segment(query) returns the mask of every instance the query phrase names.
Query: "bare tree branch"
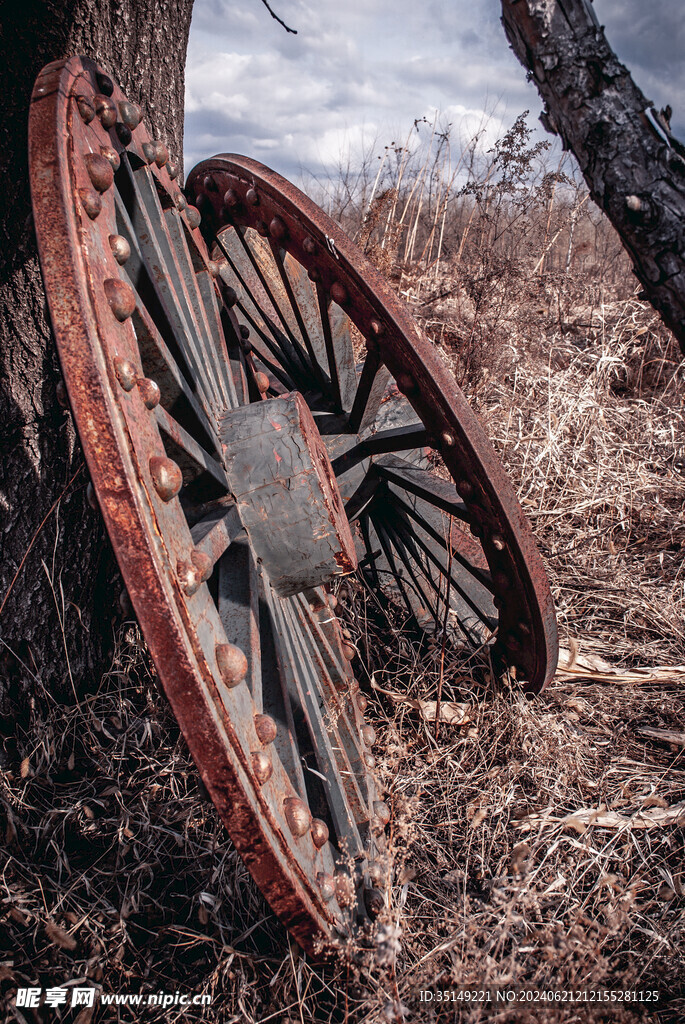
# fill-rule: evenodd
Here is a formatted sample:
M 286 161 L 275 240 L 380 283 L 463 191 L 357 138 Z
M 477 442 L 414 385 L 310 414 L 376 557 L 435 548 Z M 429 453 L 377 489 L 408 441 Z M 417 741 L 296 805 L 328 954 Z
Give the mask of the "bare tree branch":
M 594 201 L 607 213 L 632 259 L 646 298 L 653 304 L 685 350 L 685 147 L 670 133 L 670 108 L 658 113 L 642 93 L 610 47 L 588 0 L 502 0 L 503 24 L 511 46 L 537 86 L 546 108 L 540 120 L 547 129 L 560 135 L 564 146 L 575 154 Z
M 270 6 L 267 0 L 262 0 L 262 2 L 269 12 L 274 19 L 289 33 L 293 34 L 297 34 L 297 30 L 291 28 L 278 16 L 276 14 Z

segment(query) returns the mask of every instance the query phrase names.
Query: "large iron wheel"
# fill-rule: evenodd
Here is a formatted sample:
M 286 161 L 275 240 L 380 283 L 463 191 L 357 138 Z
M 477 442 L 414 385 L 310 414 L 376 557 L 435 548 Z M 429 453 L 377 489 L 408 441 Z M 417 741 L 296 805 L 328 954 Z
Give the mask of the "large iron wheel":
M 149 138 L 137 107 L 88 59 L 74 58 L 45 67 L 34 86 L 30 119 L 30 172 L 36 232 L 46 290 L 63 372 L 94 489 L 134 607 L 164 687 L 205 784 L 237 848 L 276 913 L 308 949 L 347 935 L 379 910 L 382 836 L 390 812 L 373 787 L 373 728 L 362 720 L 365 701 L 351 673 L 349 658 L 324 582 L 356 566 L 354 544 L 326 453 L 307 406 L 299 394 L 264 401 L 264 383 L 237 346 L 234 314 L 222 315 L 214 267 L 198 228 L 200 219 L 175 182 L 177 172 L 164 145 Z
M 423 629 L 447 631 L 454 642 L 471 648 L 491 643 L 494 653 L 517 667 L 526 690 L 537 692 L 550 680 L 556 667 L 557 643 L 555 614 L 547 580 L 529 528 L 506 474 L 454 379 L 403 304 L 337 225 L 288 181 L 257 162 L 241 156 L 221 155 L 200 163 L 189 175 L 187 192 L 202 213 L 201 230 L 219 266 L 224 302 L 233 314 L 228 332 L 242 351 L 233 371 L 248 380 L 254 367 L 271 397 L 294 391 L 304 395 L 327 450 L 348 519 L 356 528 L 362 578 L 377 595 L 391 590 L 405 606 L 408 619 Z

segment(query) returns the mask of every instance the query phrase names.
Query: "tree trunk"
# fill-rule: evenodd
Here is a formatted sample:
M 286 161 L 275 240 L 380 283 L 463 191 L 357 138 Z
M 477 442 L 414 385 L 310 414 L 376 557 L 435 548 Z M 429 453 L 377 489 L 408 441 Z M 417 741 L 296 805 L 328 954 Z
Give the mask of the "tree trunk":
M 593 199 L 607 214 L 633 260 L 635 272 L 648 298 L 673 332 L 685 352 L 685 147 L 669 132 L 670 111 L 658 113 L 634 83 L 627 69 L 618 61 L 596 19 L 589 0 L 502 0 L 503 24 L 512 49 L 534 79 L 546 107 L 541 119 L 546 127 L 560 135 L 565 149 L 570 149 L 577 158 Z
M 0 653 L 0 733 L 12 731 L 13 717 L 26 711 L 30 698 L 45 688 L 58 699 L 100 673 L 110 647 L 119 587 L 114 584 L 114 561 L 100 517 L 86 503 L 87 472 L 70 414 L 59 402 L 65 402 L 57 355 L 51 335 L 31 219 L 27 153 L 28 106 L 33 83 L 40 69 L 50 61 L 80 53 L 98 61 L 142 107 L 148 127 L 179 159 L 182 153 L 185 57 L 193 0 L 162 4 L 154 0 L 7 0 L 0 15 L 0 44 L 4 58 L 0 76 L 4 113 L 0 130 L 0 240 L 4 261 L 0 285 L 0 428 L 3 436 L 0 475 Z

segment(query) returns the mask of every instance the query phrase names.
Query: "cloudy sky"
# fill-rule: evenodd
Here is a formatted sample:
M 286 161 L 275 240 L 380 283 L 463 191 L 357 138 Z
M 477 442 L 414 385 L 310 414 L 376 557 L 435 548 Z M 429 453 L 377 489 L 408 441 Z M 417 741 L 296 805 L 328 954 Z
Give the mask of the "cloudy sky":
M 469 134 L 485 112 L 494 113 L 493 129 L 529 108 L 536 119 L 542 105 L 507 45 L 499 20 L 500 0 L 270 0 L 271 6 L 298 34 L 287 34 L 258 0 L 195 0 L 187 69 L 186 170 L 199 160 L 224 150 L 251 155 L 297 181 L 308 174 L 331 173 L 349 155 L 404 139 L 415 118 L 433 119 L 436 109 L 455 131 Z M 674 109 L 674 127 L 681 137 L 685 134 L 685 21 L 680 0 L 595 0 L 595 11 L 618 55 L 628 64 L 642 90 L 660 107 L 669 102 Z

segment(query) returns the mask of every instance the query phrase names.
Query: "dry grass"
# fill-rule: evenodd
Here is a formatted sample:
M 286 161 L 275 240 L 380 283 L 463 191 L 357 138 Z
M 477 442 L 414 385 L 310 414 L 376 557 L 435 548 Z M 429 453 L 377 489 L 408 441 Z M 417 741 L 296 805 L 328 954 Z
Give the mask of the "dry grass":
M 427 1021 L 685 1020 L 685 866 L 682 816 L 654 824 L 647 813 L 685 802 L 684 747 L 644 736 L 640 726 L 683 730 L 683 674 L 646 684 L 628 673 L 634 667 L 683 665 L 684 499 L 683 373 L 676 350 L 649 307 L 625 295 L 625 281 L 598 294 L 596 277 L 585 265 L 522 280 L 519 264 L 498 278 L 498 302 L 474 303 L 473 279 L 484 253 L 456 261 L 443 244 L 440 268 L 394 264 L 391 270 L 463 383 L 512 476 L 544 554 L 556 598 L 563 644 L 629 671 L 619 684 L 599 683 L 588 669 L 558 678 L 544 696 L 528 702 L 512 680 L 494 681 L 488 667 L 447 658 L 441 699 L 461 706 L 461 724 L 434 725 L 417 700 L 436 697 L 441 671 L 439 649 L 417 652 L 398 624 L 381 622 L 362 591 L 349 587 L 339 607 L 363 655 L 362 684 L 370 698 L 370 718 L 378 726 L 380 775 L 395 811 L 389 839 L 395 865 L 375 952 L 363 962 L 317 966 L 291 944 L 253 886 L 202 790 L 133 624 L 122 627 L 111 672 L 75 706 L 57 706 L 46 692 L 37 692 L 29 726 L 7 750 L 0 783 L 6 861 L 0 879 L 0 991 L 10 997 L 17 985 L 55 986 L 84 979 L 111 992 L 211 992 L 210 1009 L 100 1009 L 99 1019 L 161 1021 L 199 1018 L 229 1024 Z M 420 991 L 459 986 L 662 990 L 660 1007 L 543 1005 L 530 1008 L 421 1002 Z M 44 1018 L 11 1008 L 10 1019 L 29 1024 Z

